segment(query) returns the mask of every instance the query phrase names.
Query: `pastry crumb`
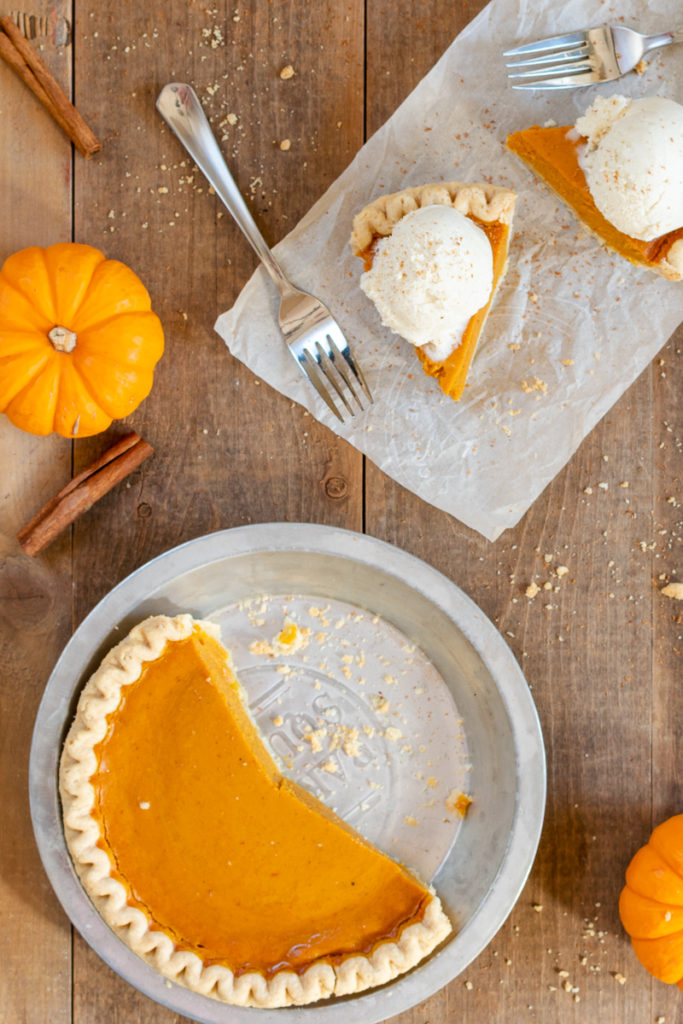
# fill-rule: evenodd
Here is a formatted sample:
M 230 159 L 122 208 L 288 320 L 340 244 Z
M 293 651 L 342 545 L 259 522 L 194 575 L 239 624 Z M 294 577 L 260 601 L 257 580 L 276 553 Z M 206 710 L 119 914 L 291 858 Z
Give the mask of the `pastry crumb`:
M 295 74 L 295 70 L 291 64 L 287 64 L 280 70 L 279 77 L 283 80 L 288 80 L 292 78 Z
M 445 803 L 446 809 L 448 813 L 456 813 L 464 818 L 472 802 L 471 798 L 465 794 L 455 789 L 447 797 Z
M 668 598 L 676 600 L 683 600 L 683 582 L 671 582 L 661 589 L 660 593 Z
M 528 598 L 532 599 L 539 593 L 541 588 L 533 581 L 525 588 L 525 594 Z

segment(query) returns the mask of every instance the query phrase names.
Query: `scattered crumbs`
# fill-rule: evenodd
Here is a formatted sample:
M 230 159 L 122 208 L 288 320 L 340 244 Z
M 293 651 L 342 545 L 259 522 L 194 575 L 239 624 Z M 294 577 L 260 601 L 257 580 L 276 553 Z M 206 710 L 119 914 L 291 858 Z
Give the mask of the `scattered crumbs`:
M 395 742 L 402 738 L 403 734 L 402 734 L 401 730 L 393 726 L 389 726 L 384 730 L 384 734 L 385 738 L 392 742 Z
M 287 138 L 280 141 L 279 146 L 280 150 L 284 151 L 288 151 L 291 147 L 291 141 Z
M 456 813 L 464 818 L 472 801 L 470 797 L 454 788 L 445 800 L 446 811 L 451 814 Z
M 679 582 L 671 582 L 661 589 L 660 593 L 671 599 L 683 600 L 683 583 Z
M 317 753 L 323 751 L 322 739 L 326 734 L 326 729 L 322 728 L 314 730 L 309 728 L 304 734 L 303 739 L 310 744 L 312 752 Z M 336 771 L 336 767 L 332 769 L 325 768 L 326 771 Z
M 572 359 L 565 359 L 561 360 L 562 365 L 566 366 L 570 366 L 574 365 L 574 360 Z
M 624 975 L 619 972 L 613 972 L 613 976 L 615 980 L 621 985 L 625 984 L 627 979 Z
M 465 989 L 469 991 L 473 989 L 473 985 L 471 981 L 467 980 L 464 983 L 464 985 Z
M 375 734 L 375 730 L 373 726 L 363 725 L 363 730 L 365 734 L 368 738 L 372 738 Z
M 410 815 L 404 816 L 404 823 L 410 826 L 417 827 L 418 823 L 417 819 Z
M 435 777 L 431 776 L 426 780 L 426 785 L 430 788 L 434 788 L 438 785 L 438 781 Z
M 270 643 L 263 640 L 256 640 L 249 645 L 249 649 L 252 654 L 273 656 L 278 655 L 288 655 L 299 651 L 306 647 L 310 640 L 311 630 L 306 627 L 299 627 L 292 621 L 287 619 L 281 631 Z
M 151 805 L 150 806 L 150 802 L 146 801 L 140 801 L 139 804 L 139 808 L 142 810 L 149 810 Z
M 540 587 L 533 581 L 526 587 L 525 592 L 527 598 L 532 599 L 540 592 Z
M 567 574 L 569 571 L 568 567 L 563 565 L 558 565 L 555 571 L 558 577 L 562 577 Z
M 623 481 L 618 484 L 622 488 L 629 488 L 630 484 L 629 485 L 629 481 Z
M 598 486 L 601 490 L 606 491 L 609 489 L 609 483 L 605 481 L 598 483 Z
M 642 75 L 646 71 L 647 67 L 647 61 L 642 57 L 637 63 L 634 68 L 634 72 L 638 75 Z M 662 1023 L 665 1018 L 661 1018 Z
M 543 905 L 535 902 L 532 906 L 533 910 L 537 913 L 541 913 L 543 909 Z M 568 972 L 559 972 L 561 977 L 566 975 Z
M 279 77 L 283 80 L 288 80 L 292 78 L 295 74 L 294 68 L 291 64 L 287 64 L 281 69 Z
M 521 347 L 519 344 L 513 343 L 509 343 L 508 345 L 508 349 L 514 352 L 519 351 Z
M 585 488 L 584 489 L 584 493 L 590 495 L 594 492 L 593 491 L 592 487 L 588 486 Z
M 338 770 L 337 765 L 331 757 L 325 763 L 320 766 L 322 770 L 326 772 L 331 774 L 335 774 Z
M 278 715 L 273 718 L 273 724 L 277 727 L 281 727 L 283 724 L 284 720 L 282 716 Z
M 537 377 L 533 377 L 531 383 L 526 380 L 522 380 L 521 385 L 522 389 L 525 393 L 540 392 L 544 394 L 547 393 L 548 386 L 544 381 Z
M 388 712 L 390 708 L 390 704 L 382 694 L 372 694 L 370 697 L 370 702 L 375 711 L 380 714 L 384 714 Z

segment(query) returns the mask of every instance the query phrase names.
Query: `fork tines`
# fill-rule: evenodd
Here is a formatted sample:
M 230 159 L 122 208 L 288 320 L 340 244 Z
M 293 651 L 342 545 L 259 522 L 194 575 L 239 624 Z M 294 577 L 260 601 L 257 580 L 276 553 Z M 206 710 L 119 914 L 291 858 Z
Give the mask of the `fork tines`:
M 359 366 L 353 358 L 347 341 L 337 324 L 333 323 L 301 342 L 296 353 L 297 362 L 333 414 L 343 423 L 344 419 L 330 393 L 329 385 L 348 414 L 352 417 L 355 413 L 347 395 L 353 399 L 361 412 L 365 409 L 361 397 L 362 393 L 372 403 L 372 395 Z
M 504 52 L 503 57 L 523 58 L 506 64 L 509 78 L 516 81 L 512 88 L 542 88 L 549 89 L 592 84 L 602 79 L 598 71 L 600 63 L 595 60 L 594 42 L 586 30 L 557 36 L 522 45 Z

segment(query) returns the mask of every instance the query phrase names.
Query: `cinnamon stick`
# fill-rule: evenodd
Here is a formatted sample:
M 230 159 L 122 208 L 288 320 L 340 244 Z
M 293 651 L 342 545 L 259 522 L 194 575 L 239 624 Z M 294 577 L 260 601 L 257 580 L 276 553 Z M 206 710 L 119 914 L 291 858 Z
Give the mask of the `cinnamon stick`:
M 26 553 L 33 556 L 49 544 L 69 525 L 153 453 L 153 448 L 136 433 L 132 432 L 121 439 L 60 490 L 17 534 L 17 539 Z
M 101 144 L 59 85 L 10 17 L 1 17 L 0 22 L 0 54 L 25 83 L 33 92 L 66 134 L 70 137 L 79 150 L 88 158 L 101 149 Z

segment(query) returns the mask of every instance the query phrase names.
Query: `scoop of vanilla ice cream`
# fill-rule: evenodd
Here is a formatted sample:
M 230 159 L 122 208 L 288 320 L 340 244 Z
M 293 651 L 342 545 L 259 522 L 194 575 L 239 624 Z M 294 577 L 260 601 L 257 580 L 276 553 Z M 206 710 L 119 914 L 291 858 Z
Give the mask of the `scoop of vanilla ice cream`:
M 590 192 L 599 211 L 619 230 L 635 238 L 648 241 L 683 226 L 683 106 L 670 99 L 654 97 L 633 100 L 618 95 L 610 97 L 598 97 L 575 125 L 576 131 L 589 141 L 581 160 Z
M 471 220 L 454 208 L 442 205 L 430 205 L 409 213 L 396 224 L 392 234 L 378 242 L 371 269 L 361 276 L 360 285 L 367 296 L 375 303 L 384 325 L 416 346 L 423 347 L 427 355 L 434 360 L 443 360 L 460 344 L 465 327 L 471 318 L 490 299 L 493 282 L 493 256 L 487 234 Z

